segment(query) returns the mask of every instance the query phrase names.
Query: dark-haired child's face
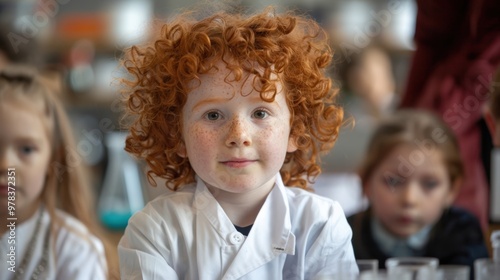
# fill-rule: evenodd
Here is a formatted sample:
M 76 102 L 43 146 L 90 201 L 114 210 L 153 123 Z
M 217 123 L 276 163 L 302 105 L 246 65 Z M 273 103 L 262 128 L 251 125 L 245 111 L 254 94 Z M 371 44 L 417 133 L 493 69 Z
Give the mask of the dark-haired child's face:
M 452 204 L 457 188 L 451 185 L 449 173 L 441 152 L 437 150 L 427 151 L 420 150 L 413 145 L 402 145 L 395 148 L 380 164 L 370 178 L 366 187 L 366 191 L 372 208 L 373 214 L 389 232 L 396 236 L 404 238 L 413 235 L 428 225 L 432 225 L 438 221 L 444 209 Z
M 192 167 L 198 176 L 210 187 L 223 191 L 233 193 L 247 193 L 259 189 L 270 189 L 274 184 L 276 175 L 282 167 L 287 152 L 293 152 L 296 148 L 290 138 L 290 119 L 291 115 L 285 99 L 284 93 L 278 93 L 274 101 L 270 103 L 262 100 L 259 93 L 253 89 L 252 82 L 254 76 L 250 75 L 246 80 L 228 83 L 224 80 L 230 72 L 220 63 L 218 73 L 205 74 L 201 76 L 201 84 L 189 93 L 186 104 L 183 109 L 183 139 L 185 146 L 185 150 L 178 153 L 182 156 L 187 156 Z
M 15 168 L 15 182 L 16 192 L 15 196 L 16 214 L 19 220 L 23 218 L 28 218 L 38 209 L 38 204 L 44 185 L 51 153 L 51 148 L 45 126 L 39 114 L 33 111 L 32 107 L 14 102 L 3 100 L 0 106 L 0 167 L 1 171 L 0 180 L 0 208 L 7 209 L 7 203 L 9 194 L 8 181 L 6 177 L 8 168 Z

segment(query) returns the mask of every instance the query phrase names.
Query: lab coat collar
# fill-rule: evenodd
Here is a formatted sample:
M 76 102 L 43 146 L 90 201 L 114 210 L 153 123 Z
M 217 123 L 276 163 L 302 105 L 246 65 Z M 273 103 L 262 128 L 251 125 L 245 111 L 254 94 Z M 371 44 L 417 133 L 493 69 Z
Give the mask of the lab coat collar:
M 398 238 L 389 233 L 382 225 L 378 219 L 373 219 L 371 224 L 371 228 L 373 235 L 375 239 L 381 247 L 384 252 L 390 255 L 400 256 L 409 255 L 418 255 L 419 251 L 423 249 L 429 239 L 431 230 L 433 226 L 429 225 L 426 226 L 418 232 L 405 239 L 403 238 Z
M 249 234 L 225 274 L 231 278 L 237 278 L 262 265 L 279 255 L 283 253 L 295 255 L 295 237 L 291 231 L 291 223 L 288 200 L 286 194 L 286 188 L 279 173 L 276 176 L 275 185 L 269 194 L 260 211 Z M 193 208 L 198 210 L 198 214 L 205 216 L 222 239 L 226 239 L 232 233 L 236 231 L 232 223 L 212 194 L 201 179 L 197 177 L 197 184 L 193 204 Z

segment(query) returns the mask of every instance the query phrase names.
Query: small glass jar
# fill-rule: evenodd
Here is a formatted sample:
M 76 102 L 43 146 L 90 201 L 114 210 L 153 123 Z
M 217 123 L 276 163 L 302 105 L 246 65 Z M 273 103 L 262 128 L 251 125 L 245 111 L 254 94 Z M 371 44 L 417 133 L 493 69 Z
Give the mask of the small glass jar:
M 491 233 L 491 238 L 492 252 L 493 258 L 496 262 L 500 262 L 500 230 L 496 230 Z

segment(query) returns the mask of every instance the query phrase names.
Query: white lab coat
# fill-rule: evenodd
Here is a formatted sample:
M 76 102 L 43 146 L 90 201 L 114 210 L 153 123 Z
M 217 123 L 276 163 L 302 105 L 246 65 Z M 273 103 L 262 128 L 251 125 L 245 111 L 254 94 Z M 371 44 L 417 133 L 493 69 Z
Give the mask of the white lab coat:
M 339 261 L 355 262 L 351 241 L 352 233 L 340 205 L 336 202 L 297 188 L 284 187 L 281 177 L 278 173 L 275 186 L 268 196 L 260 211 L 247 238 L 237 231 L 223 210 L 202 181 L 198 179 L 196 184 L 188 185 L 178 192 L 162 196 L 149 203 L 146 207 L 131 218 L 118 247 L 122 279 L 313 279 L 315 276 L 337 270 Z M 358 269 L 352 266 L 353 273 Z
M 64 225 L 60 228 L 56 239 L 51 238 L 49 246 L 50 254 L 49 263 L 38 279 L 85 280 L 103 280 L 107 278 L 107 267 L 104 249 L 102 242 L 90 233 L 86 227 L 79 221 L 71 216 L 60 210 L 56 210 L 56 214 L 61 220 Z M 42 206 L 31 218 L 20 224 L 16 225 L 15 234 L 15 246 L 16 252 L 15 269 L 19 269 L 23 259 L 29 249 L 32 253 L 31 262 L 26 266 L 26 270 L 20 279 L 30 279 L 43 253 L 44 241 L 45 235 L 47 228 L 51 226 L 51 219 L 47 210 Z M 0 279 L 4 280 L 13 279 L 14 273 L 8 270 L 10 266 L 8 262 L 7 249 L 9 248 L 8 239 L 11 231 L 7 231 L 0 239 Z M 34 232 L 40 211 L 43 211 L 40 232 Z M 29 242 L 33 235 L 35 235 L 36 241 L 34 248 L 27 248 Z

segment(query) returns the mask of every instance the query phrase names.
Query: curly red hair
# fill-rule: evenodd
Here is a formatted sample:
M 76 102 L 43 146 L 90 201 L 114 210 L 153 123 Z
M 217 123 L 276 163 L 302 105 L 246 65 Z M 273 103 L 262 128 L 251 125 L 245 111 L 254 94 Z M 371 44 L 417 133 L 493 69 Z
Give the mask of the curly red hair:
M 140 158 L 144 158 L 149 166 L 148 179 L 155 184 L 152 174 L 165 179 L 168 188 L 175 191 L 183 185 L 194 181 L 194 172 L 187 159 L 177 155 L 182 146 L 181 112 L 190 90 L 189 82 L 216 68 L 216 63 L 223 61 L 239 81 L 246 72 L 256 75 L 253 87 L 260 92 L 263 100 L 272 102 L 276 93 L 276 76 L 283 85 L 291 115 L 291 136 L 295 139 L 298 150 L 287 154 L 281 173 L 285 185 L 307 189 L 309 180 L 320 174 L 319 155 L 334 146 L 343 117 L 343 110 L 333 102 L 338 91 L 332 89 L 332 81 L 325 73 L 333 57 L 325 32 L 314 21 L 292 13 L 278 15 L 270 8 L 261 13 L 249 16 L 220 12 L 198 21 L 189 13 L 181 14 L 168 23 L 163 23 L 151 42 L 142 46 L 134 46 L 126 50 L 123 63 L 132 78 L 124 80 L 128 117 L 131 117 L 130 133 L 126 141 L 126 151 Z

